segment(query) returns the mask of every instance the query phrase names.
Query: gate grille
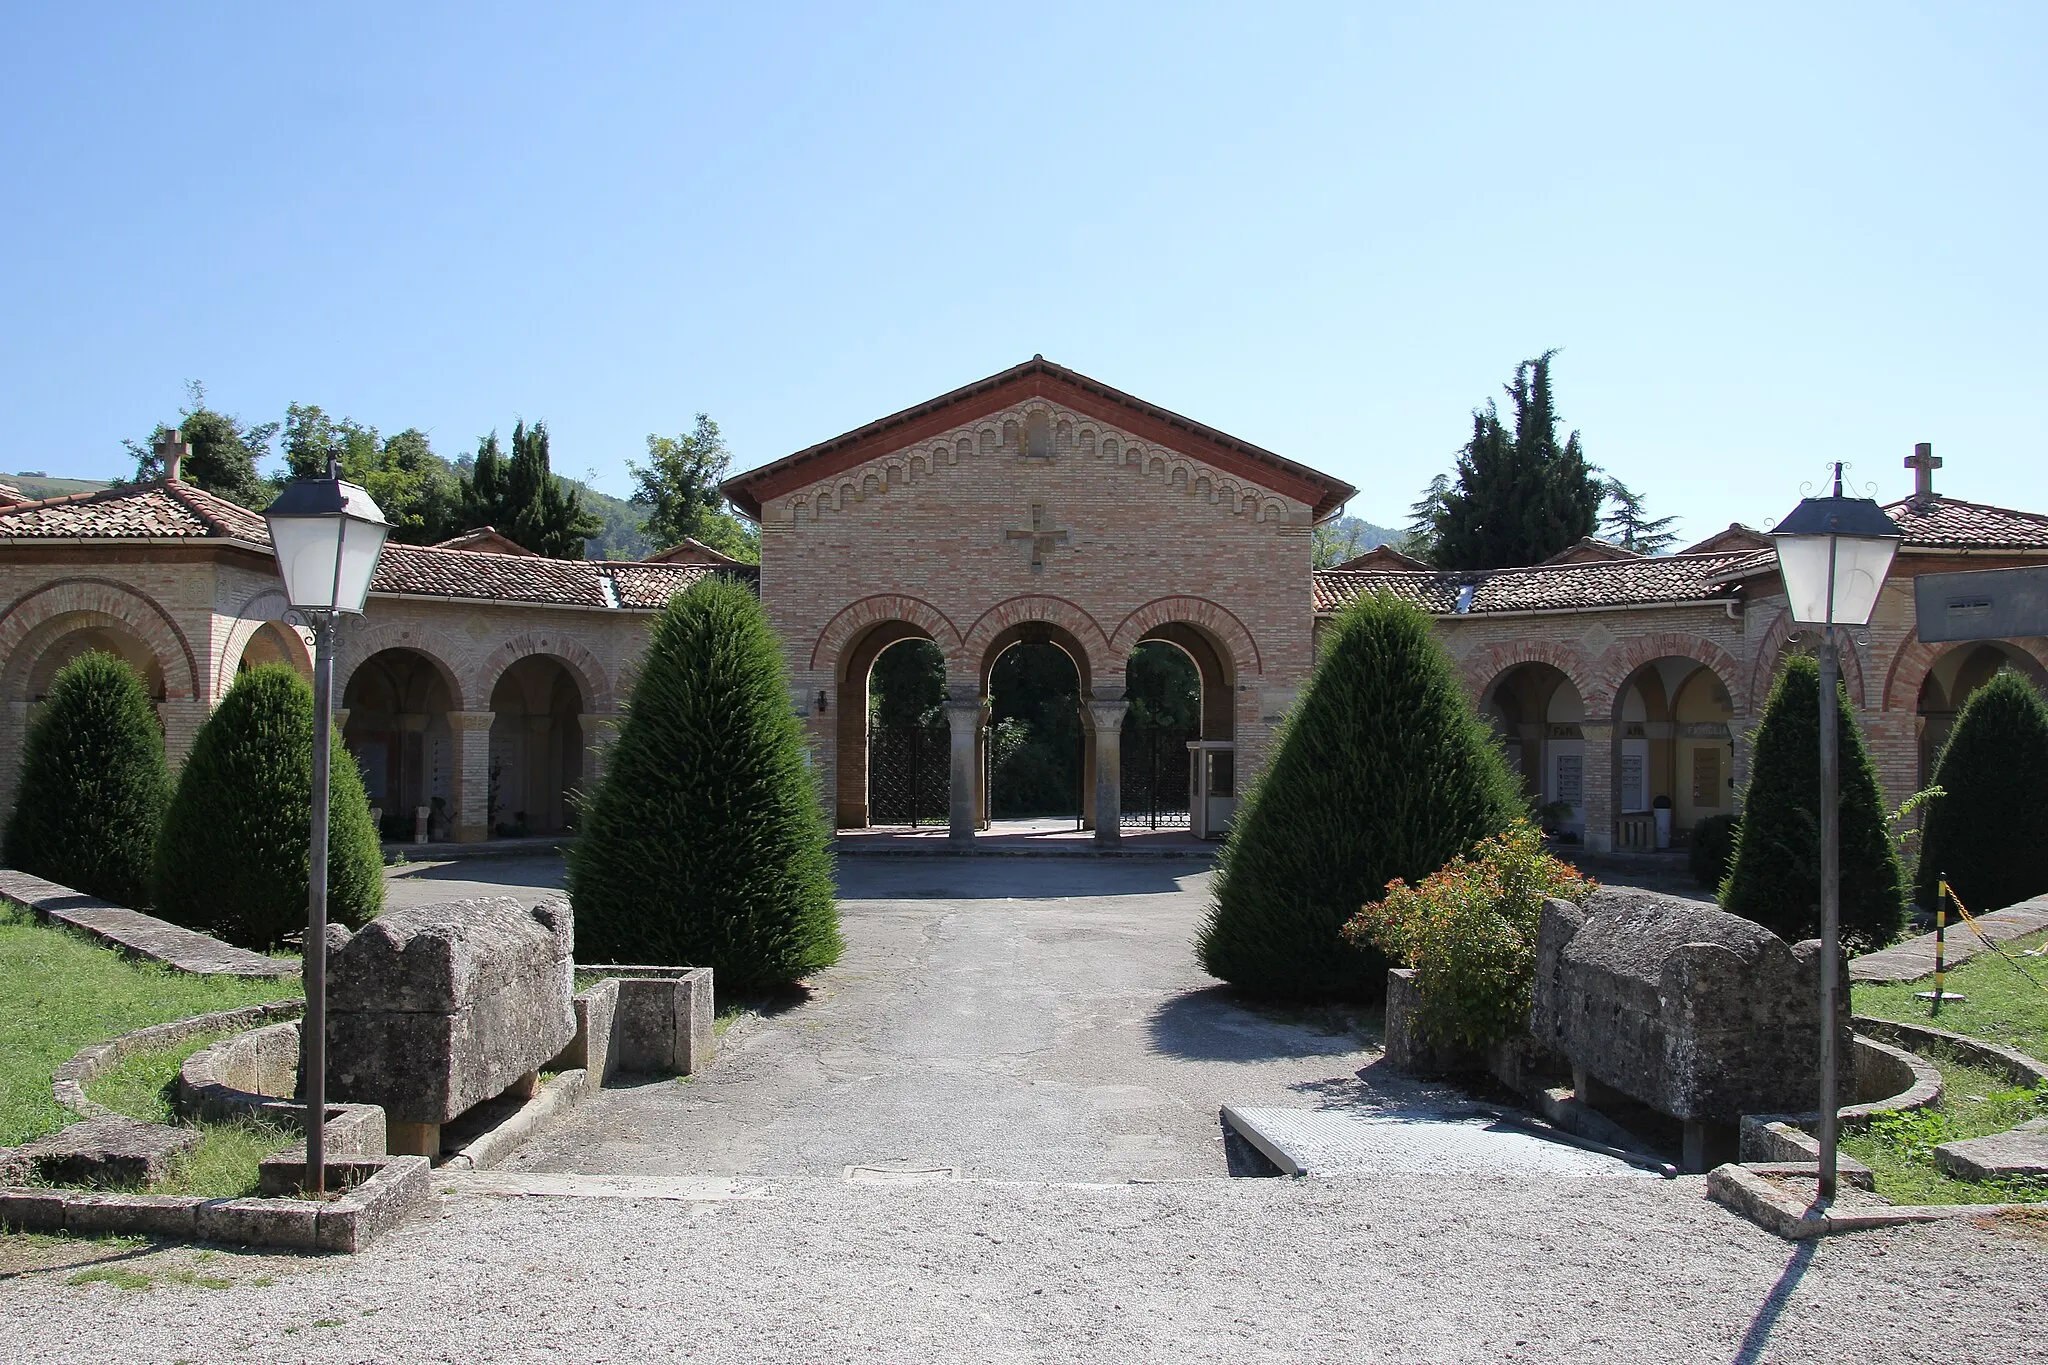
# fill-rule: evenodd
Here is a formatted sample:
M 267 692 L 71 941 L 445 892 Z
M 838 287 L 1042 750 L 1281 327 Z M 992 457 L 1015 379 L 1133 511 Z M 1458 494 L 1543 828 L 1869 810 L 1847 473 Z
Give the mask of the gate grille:
M 944 824 L 949 821 L 950 787 L 950 734 L 946 728 L 918 726 L 878 727 L 871 729 L 869 759 L 869 820 L 872 825 L 901 825 Z
M 1130 725 L 1122 732 L 1120 825 L 1153 829 L 1189 826 L 1190 741 L 1199 737 L 1195 732 Z

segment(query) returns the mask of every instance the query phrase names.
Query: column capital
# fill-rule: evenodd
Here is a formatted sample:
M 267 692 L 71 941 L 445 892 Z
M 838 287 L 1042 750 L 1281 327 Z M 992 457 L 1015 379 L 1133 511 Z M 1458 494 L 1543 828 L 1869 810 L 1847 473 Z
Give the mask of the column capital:
M 491 711 L 451 711 L 445 713 L 451 729 L 461 731 L 488 730 L 495 718 L 496 713 Z
M 1123 699 L 1107 700 L 1097 697 L 1083 703 L 1098 734 L 1109 732 L 1120 732 L 1123 721 L 1129 710 L 1129 702 Z

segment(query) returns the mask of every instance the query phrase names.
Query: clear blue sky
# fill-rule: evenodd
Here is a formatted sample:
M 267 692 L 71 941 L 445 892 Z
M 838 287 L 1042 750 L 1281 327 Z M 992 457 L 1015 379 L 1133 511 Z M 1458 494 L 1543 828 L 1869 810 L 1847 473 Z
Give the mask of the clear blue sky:
M 1035 352 L 1354 482 L 1354 514 L 1395 524 L 1520 359 L 1554 345 L 1560 408 L 1595 460 L 1702 535 L 1734 519 L 1769 522 L 1834 458 L 1895 497 L 1913 441 L 1933 440 L 1957 495 L 2048 510 L 2048 463 L 2037 424 L 2048 361 L 2047 5 L 1646 6 L 1028 6 L 375 6 L 7 6 L 0 20 L 4 93 L 0 467 L 104 477 L 128 467 L 118 441 L 176 413 L 186 379 L 203 379 L 215 406 L 259 420 L 301 400 L 392 430 L 419 425 L 450 458 L 521 416 L 549 422 L 558 468 L 624 494 L 626 459 L 710 411 L 746 468 L 1027 358 Z

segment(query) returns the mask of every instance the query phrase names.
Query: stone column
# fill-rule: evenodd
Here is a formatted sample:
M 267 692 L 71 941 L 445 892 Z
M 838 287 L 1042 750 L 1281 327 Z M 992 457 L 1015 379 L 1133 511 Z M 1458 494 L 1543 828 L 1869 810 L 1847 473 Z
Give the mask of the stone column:
M 946 708 L 951 733 L 949 812 L 949 838 L 957 844 L 972 844 L 976 828 L 977 743 L 984 707 L 978 695 L 960 695 L 950 688 Z
M 1090 700 L 1088 707 L 1094 728 L 1094 842 L 1098 848 L 1116 848 L 1120 839 L 1120 797 L 1121 779 L 1120 748 L 1121 728 L 1129 703 L 1119 694 L 1115 698 L 1097 697 Z
M 1588 851 L 1605 852 L 1612 850 L 1616 807 L 1615 778 L 1615 727 L 1608 723 L 1585 723 L 1580 726 L 1584 741 L 1583 765 L 1585 845 Z
M 492 711 L 449 711 L 447 716 L 453 739 L 455 791 L 454 838 L 456 842 L 479 842 L 489 838 L 489 761 L 490 729 L 495 716 Z
M 615 723 L 619 717 L 614 713 L 581 713 L 578 718 L 581 732 L 581 742 L 584 750 L 581 783 L 587 792 L 602 778 L 606 751 L 616 735 Z

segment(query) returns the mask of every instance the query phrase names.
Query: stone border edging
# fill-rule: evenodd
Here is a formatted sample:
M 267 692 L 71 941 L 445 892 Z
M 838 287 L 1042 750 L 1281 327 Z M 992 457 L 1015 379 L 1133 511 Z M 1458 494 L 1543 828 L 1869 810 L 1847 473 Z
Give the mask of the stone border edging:
M 1840 1212 L 1825 1210 L 1818 1213 L 1766 1177 L 1773 1175 L 1806 1176 L 1815 1170 L 1809 1162 L 1725 1164 L 1707 1175 L 1707 1197 L 1789 1241 L 1847 1232 L 1967 1217 L 1991 1217 L 2016 1214 L 2033 1215 L 2048 1213 L 2048 1203 L 2027 1203 L 1895 1206 Z
M 586 1096 L 589 1086 L 588 1071 L 576 1069 L 560 1072 L 542 1086 L 519 1110 L 443 1158 L 439 1171 L 483 1170 L 497 1165 L 527 1141 L 571 1112 Z
M 300 976 L 300 966 L 230 945 L 214 937 L 13 869 L 0 868 L 0 898 L 28 910 L 41 924 L 56 923 L 77 931 L 126 956 L 154 962 L 191 975 L 218 975 L 260 980 Z
M 2039 1085 L 2048 1080 L 2048 1065 L 2015 1049 L 1972 1037 L 1929 1026 L 1856 1014 L 1851 1022 L 1858 1029 L 1876 1036 L 1890 1035 L 1924 1046 L 1941 1046 L 1986 1069 L 2005 1074 L 2016 1086 Z
M 85 1086 L 107 1068 L 144 1049 L 206 1033 L 255 1027 L 273 1020 L 297 1019 L 304 1011 L 303 999 L 273 1002 L 158 1024 L 135 1030 L 103 1043 L 87 1045 L 53 1073 L 52 1094 L 58 1104 L 86 1118 L 106 1117 L 114 1112 L 86 1097 Z

